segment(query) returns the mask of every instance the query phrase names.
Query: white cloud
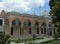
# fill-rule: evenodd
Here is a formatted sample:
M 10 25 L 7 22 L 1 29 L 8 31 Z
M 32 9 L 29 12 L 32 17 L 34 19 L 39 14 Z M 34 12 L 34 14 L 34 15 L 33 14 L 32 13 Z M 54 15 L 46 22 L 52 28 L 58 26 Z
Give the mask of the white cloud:
M 4 2 L 0 2 L 0 13 L 1 11 L 2 10 L 4 9 Z
M 44 5 L 46 1 L 47 0 L 3 0 L 3 2 L 0 2 L 0 10 L 5 9 L 3 10 L 10 11 L 17 11 L 24 10 L 22 11 L 27 12 L 33 8 L 39 6 L 37 7 L 41 6 L 45 6 Z

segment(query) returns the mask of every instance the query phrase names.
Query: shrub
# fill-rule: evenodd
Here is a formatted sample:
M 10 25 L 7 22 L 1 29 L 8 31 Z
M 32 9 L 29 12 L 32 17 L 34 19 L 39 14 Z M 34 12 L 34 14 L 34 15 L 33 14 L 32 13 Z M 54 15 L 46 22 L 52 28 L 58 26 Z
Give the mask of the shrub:
M 58 34 L 56 32 L 53 37 L 56 39 L 58 38 Z
M 6 42 L 10 37 L 11 36 L 7 35 L 0 33 L 0 44 L 5 44 Z

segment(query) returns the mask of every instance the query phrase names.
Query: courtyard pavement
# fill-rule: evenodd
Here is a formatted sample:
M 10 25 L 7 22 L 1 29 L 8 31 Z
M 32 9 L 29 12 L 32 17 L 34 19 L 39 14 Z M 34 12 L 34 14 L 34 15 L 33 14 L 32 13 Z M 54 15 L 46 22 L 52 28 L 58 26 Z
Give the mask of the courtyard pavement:
M 28 41 L 26 43 L 30 42 L 34 42 L 39 43 L 48 41 L 53 40 L 55 39 L 53 38 L 48 38 L 44 37 L 46 38 L 40 40 Z M 20 43 L 16 43 L 12 42 L 9 44 L 25 44 L 25 42 Z

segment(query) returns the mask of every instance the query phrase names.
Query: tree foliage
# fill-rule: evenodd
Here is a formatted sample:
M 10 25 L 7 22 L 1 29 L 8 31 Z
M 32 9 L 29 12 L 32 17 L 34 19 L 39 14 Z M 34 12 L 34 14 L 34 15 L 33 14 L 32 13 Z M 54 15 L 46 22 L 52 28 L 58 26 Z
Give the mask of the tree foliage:
M 1 34 L 0 32 L 0 44 L 6 44 L 6 41 L 11 37 L 9 35 Z
M 59 24 L 57 27 L 58 27 L 57 32 L 58 30 L 58 35 L 60 36 L 60 0 L 50 0 L 49 5 L 51 10 L 50 13 L 51 17 L 52 15 L 52 20 L 55 25 Z
M 55 3 L 54 0 L 50 0 L 49 3 L 50 9 L 52 9 L 52 7 L 53 7 Z

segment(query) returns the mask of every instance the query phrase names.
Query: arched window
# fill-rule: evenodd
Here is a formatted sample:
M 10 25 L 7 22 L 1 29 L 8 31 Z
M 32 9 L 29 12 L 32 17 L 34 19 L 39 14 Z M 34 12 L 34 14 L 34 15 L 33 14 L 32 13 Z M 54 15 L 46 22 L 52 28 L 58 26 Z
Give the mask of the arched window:
M 13 35 L 13 27 L 11 27 L 11 35 Z
M 39 34 L 39 28 L 37 28 L 37 34 Z
M 24 26 L 31 26 L 31 22 L 28 20 L 27 19 L 24 23 Z
M 46 22 L 44 22 L 43 21 L 42 26 L 46 26 Z
M 20 36 L 21 34 L 21 27 L 20 29 Z
M 40 22 L 36 21 L 33 23 L 33 27 L 39 27 L 39 23 Z
M 3 20 L 0 20 L 0 25 L 4 24 L 3 23 Z
M 43 34 L 43 28 L 41 28 L 41 34 Z
M 39 22 L 37 20 L 35 23 L 36 31 L 37 29 L 36 33 L 37 32 L 36 34 L 39 34 Z
M 51 24 L 53 23 L 49 22 L 48 25 L 50 27 L 53 25 Z
M 29 28 L 29 34 L 31 34 L 31 28 Z
M 20 20 L 18 19 L 16 19 L 12 21 L 12 26 L 20 26 L 21 24 Z
M 44 28 L 44 34 L 46 34 L 46 28 Z
M 38 21 L 37 23 L 36 21 L 35 26 L 37 26 L 38 28 L 39 24 Z

